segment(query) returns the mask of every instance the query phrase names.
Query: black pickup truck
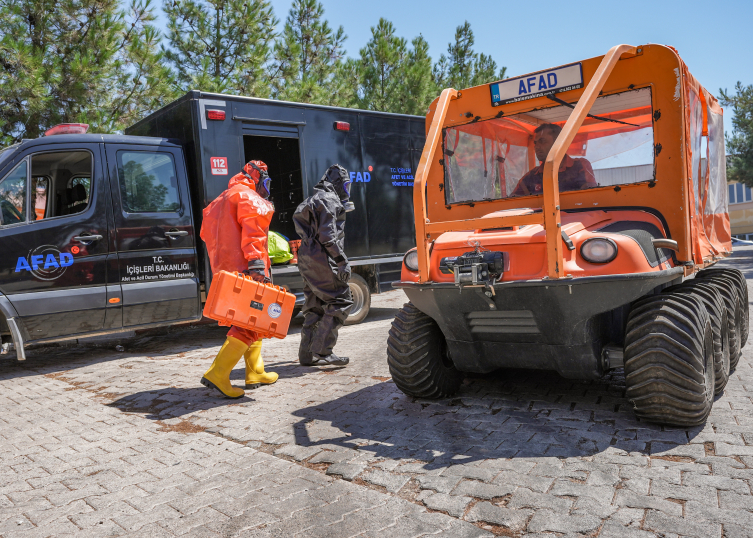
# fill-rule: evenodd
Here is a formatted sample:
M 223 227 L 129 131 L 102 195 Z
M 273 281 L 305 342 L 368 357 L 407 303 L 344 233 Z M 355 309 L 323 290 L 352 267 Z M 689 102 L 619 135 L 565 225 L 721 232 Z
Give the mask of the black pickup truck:
M 198 236 L 203 208 L 226 188 L 229 178 L 251 159 L 267 162 L 272 180 L 271 197 L 277 209 L 270 228 L 295 241 L 292 214 L 330 164 L 339 163 L 349 170 L 354 180 L 352 198 L 357 210 L 347 215 L 346 250 L 353 266 L 354 322 L 361 321 L 368 311 L 371 293 L 378 293 L 399 278 L 401 257 L 415 244 L 412 203 L 413 174 L 425 142 L 424 117 L 420 117 L 220 95 L 193 91 L 127 129 L 125 135 L 61 134 L 85 130 L 84 126 L 56 126 L 43 137 L 0 149 L 0 333 L 4 352 L 14 345 L 17 359 L 24 360 L 24 344 L 58 341 L 198 321 L 211 279 L 205 248 Z M 302 280 L 295 265 L 273 266 L 273 280 L 302 298 Z

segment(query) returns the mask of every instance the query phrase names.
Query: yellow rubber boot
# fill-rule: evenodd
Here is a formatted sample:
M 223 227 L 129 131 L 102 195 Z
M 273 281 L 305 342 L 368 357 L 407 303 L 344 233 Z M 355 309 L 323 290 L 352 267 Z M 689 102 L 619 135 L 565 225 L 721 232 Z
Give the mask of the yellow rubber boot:
M 260 339 L 250 345 L 244 355 L 246 368 L 245 372 L 245 377 L 246 385 L 263 384 L 270 384 L 276 382 L 279 377 L 277 373 L 264 371 L 264 364 L 261 356 L 262 340 Z
M 245 395 L 244 390 L 232 386 L 229 379 L 230 373 L 248 348 L 247 344 L 233 337 L 228 337 L 219 352 L 213 363 L 201 379 L 201 383 L 208 388 L 213 388 L 230 398 L 239 398 Z

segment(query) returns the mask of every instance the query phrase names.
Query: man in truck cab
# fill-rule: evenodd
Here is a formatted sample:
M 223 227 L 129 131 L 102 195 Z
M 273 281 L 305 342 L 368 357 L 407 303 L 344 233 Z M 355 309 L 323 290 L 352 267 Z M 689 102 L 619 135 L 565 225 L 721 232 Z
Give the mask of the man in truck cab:
M 269 177 L 266 164 L 261 161 L 249 161 L 242 171 L 231 178 L 227 189 L 204 209 L 201 236 L 206 245 L 213 274 L 223 271 L 245 273 L 258 282 L 268 283 L 271 269 L 267 249 L 269 227 L 274 211 L 274 205 L 267 200 L 269 196 Z M 207 387 L 216 389 L 229 398 L 241 398 L 245 391 L 230 384 L 230 373 L 241 357 L 245 358 L 246 373 L 245 377 L 246 385 L 267 384 L 274 383 L 278 378 L 278 374 L 264 371 L 264 365 L 261 356 L 261 340 L 257 334 L 245 329 L 233 326 L 227 334 L 227 338 L 210 368 L 201 379 L 201 383 Z
M 319 182 L 314 187 L 315 192 L 298 206 L 293 216 L 296 231 L 302 241 L 298 251 L 298 266 L 304 281 L 304 292 L 305 300 L 302 312 L 304 316 L 299 353 L 299 363 L 309 366 L 346 365 L 350 360 L 346 357 L 338 357 L 333 351 L 338 335 L 339 328 L 344 324 L 353 303 L 348 283 L 351 271 L 344 249 L 344 229 L 346 213 L 354 209 L 353 203 L 349 201 L 351 179 L 346 169 L 337 164 L 329 167 Z
M 510 196 L 524 196 L 543 193 L 543 180 L 544 162 L 555 141 L 563 129 L 559 126 L 551 123 L 546 123 L 538 126 L 534 131 L 534 149 L 536 157 L 540 164 L 532 169 L 523 176 Z M 597 186 L 592 167 L 588 160 L 581 158 L 575 158 L 565 155 L 558 171 L 559 192 L 584 189 Z

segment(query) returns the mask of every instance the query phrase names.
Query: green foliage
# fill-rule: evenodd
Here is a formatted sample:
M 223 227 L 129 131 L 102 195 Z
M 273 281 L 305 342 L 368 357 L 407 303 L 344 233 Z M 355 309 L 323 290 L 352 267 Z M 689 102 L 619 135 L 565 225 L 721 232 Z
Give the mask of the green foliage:
M 722 105 L 727 107 L 731 106 L 733 110 L 733 133 L 726 136 L 726 150 L 729 155 L 727 159 L 727 179 L 737 181 L 753 188 L 753 85 L 743 86 L 739 81 L 735 88 L 735 94 L 731 95 L 725 90 L 720 90 L 720 101 Z
M 171 73 L 163 64 L 159 49 L 160 33 L 153 27 L 154 16 L 151 0 L 133 0 L 125 10 L 117 0 L 0 0 L 0 146 L 23 138 L 35 138 L 57 123 L 78 122 L 90 124 L 90 132 L 112 132 L 120 130 L 161 106 L 173 97 L 169 82 Z
M 169 25 L 165 43 L 153 23 L 155 18 L 152 0 L 0 0 L 0 146 L 39 135 L 58 123 L 89 123 L 91 132 L 118 132 L 191 89 L 421 115 L 443 88 L 451 86 L 459 89 L 504 78 L 505 68 L 499 69 L 491 57 L 474 51 L 474 36 L 468 21 L 458 27 L 447 52 L 433 66 L 427 41 L 420 34 L 411 41 L 397 35 L 392 23 L 382 18 L 371 30 L 371 38 L 355 59 L 344 56 L 345 29 L 331 27 L 324 17 L 324 8 L 319 0 L 294 0 L 279 36 L 270 0 L 162 0 Z M 744 144 L 750 139 L 735 134 L 729 144 Z
M 505 78 L 506 66 L 497 71 L 497 65 L 490 55 L 476 53 L 473 49 L 475 38 L 469 22 L 465 21 L 463 25 L 456 27 L 455 42 L 448 44 L 448 56 L 441 55 L 433 71 L 434 80 L 437 86 L 441 89 L 448 87 L 460 89 L 476 86 Z
M 168 47 L 164 49 L 165 57 L 175 71 L 178 88 L 183 91 L 197 89 L 208 92 L 228 93 L 247 96 L 268 97 L 270 93 L 269 83 L 265 74 L 265 66 L 270 59 L 271 46 L 275 38 L 274 28 L 277 23 L 268 0 L 165 0 L 164 10 L 168 18 Z
M 358 64 L 359 94 L 357 102 L 358 106 L 365 109 L 423 115 L 437 92 L 431 76 L 431 59 L 428 53 L 428 45 L 424 38 L 420 35 L 413 40 L 409 49 L 406 40 L 395 35 L 395 30 L 392 23 L 382 18 L 376 26 L 371 28 L 372 38 L 360 52 L 360 60 Z
M 352 93 L 342 86 L 337 76 L 340 72 L 342 59 L 344 55 L 343 44 L 346 38 L 343 27 L 333 30 L 324 18 L 324 9 L 321 3 L 316 0 L 294 0 L 281 36 L 274 45 L 273 58 L 270 74 L 273 96 L 279 99 L 291 101 L 332 105 L 348 105 L 352 99 Z

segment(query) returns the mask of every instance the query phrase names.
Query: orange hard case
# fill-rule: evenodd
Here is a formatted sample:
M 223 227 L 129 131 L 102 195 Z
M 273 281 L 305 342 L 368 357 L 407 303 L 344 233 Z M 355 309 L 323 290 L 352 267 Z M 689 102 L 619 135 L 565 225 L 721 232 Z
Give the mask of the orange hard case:
M 257 282 L 250 277 L 242 274 L 222 271 L 214 275 L 203 313 L 205 317 L 218 321 L 220 325 L 235 326 L 257 332 L 261 338 L 283 338 L 287 335 L 295 304 L 296 297 L 281 287 Z

